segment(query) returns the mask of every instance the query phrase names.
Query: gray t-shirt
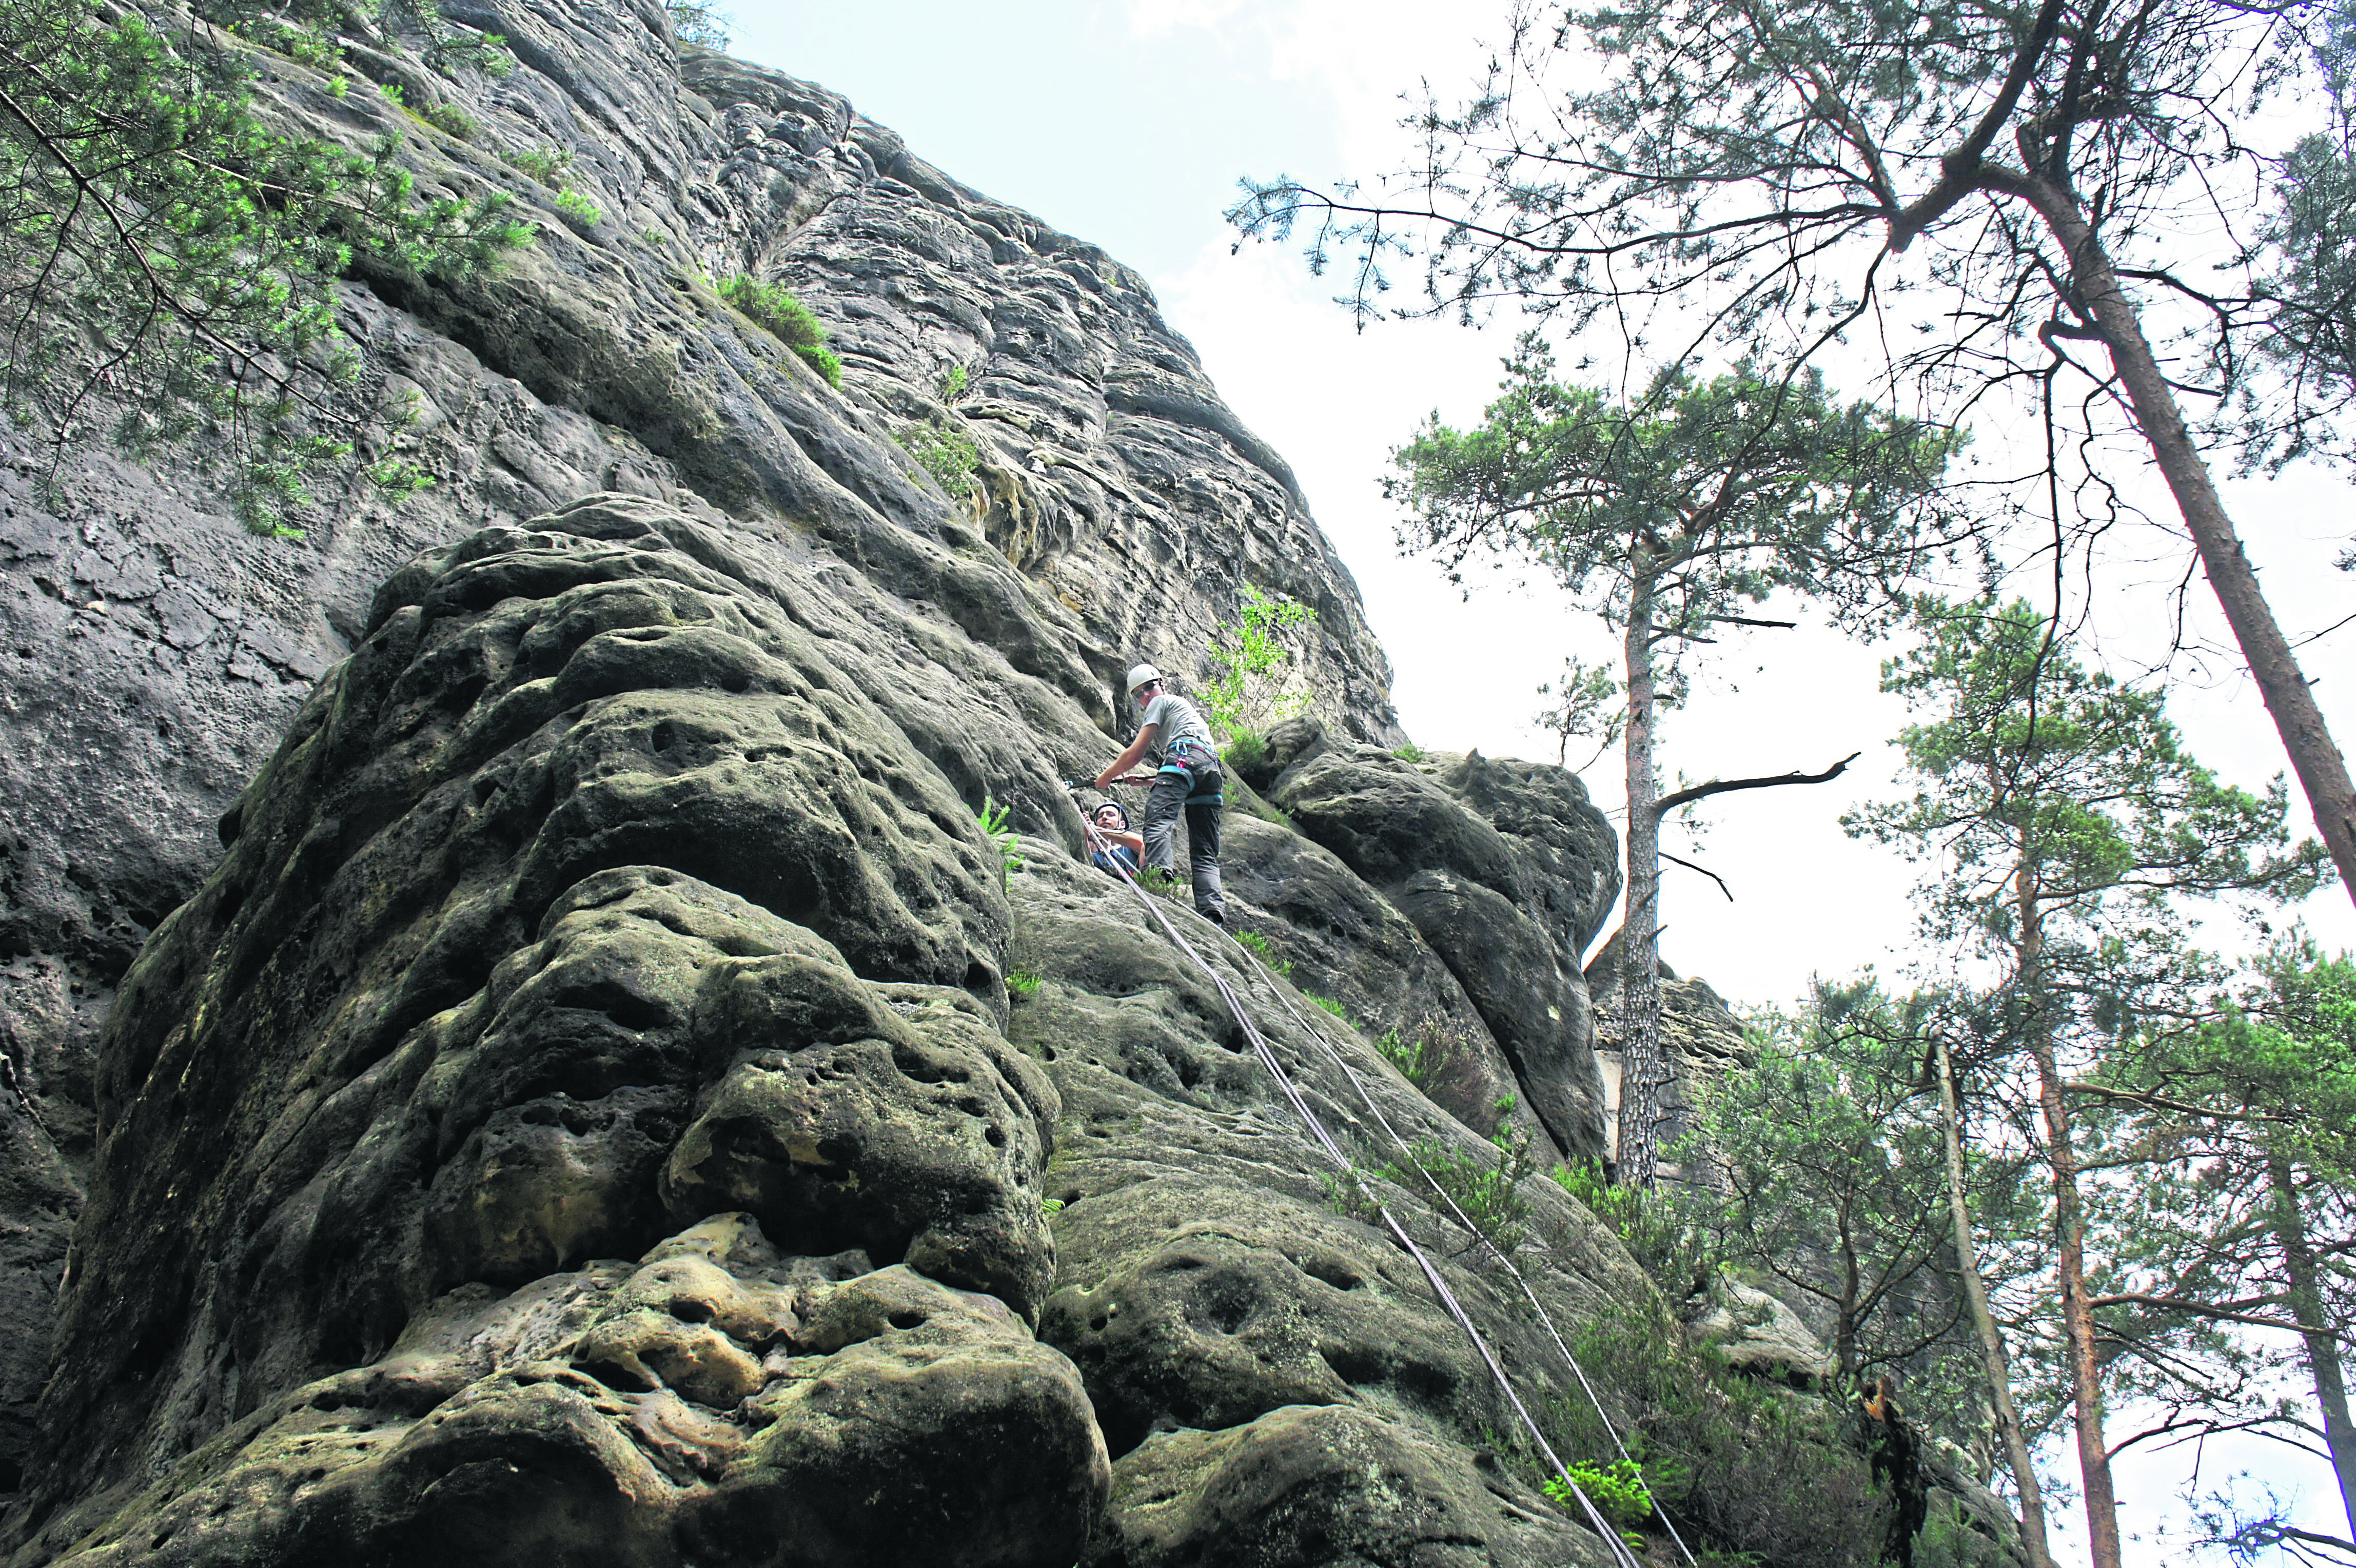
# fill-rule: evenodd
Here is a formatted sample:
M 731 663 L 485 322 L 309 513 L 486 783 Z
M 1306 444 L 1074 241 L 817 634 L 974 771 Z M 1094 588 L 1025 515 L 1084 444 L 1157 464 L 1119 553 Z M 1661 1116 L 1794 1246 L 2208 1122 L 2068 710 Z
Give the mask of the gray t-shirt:
M 1157 768 L 1170 760 L 1170 748 L 1180 741 L 1192 742 L 1206 752 L 1214 751 L 1210 731 L 1193 703 L 1164 690 L 1156 695 L 1141 716 L 1141 726 L 1160 725 L 1152 756 Z

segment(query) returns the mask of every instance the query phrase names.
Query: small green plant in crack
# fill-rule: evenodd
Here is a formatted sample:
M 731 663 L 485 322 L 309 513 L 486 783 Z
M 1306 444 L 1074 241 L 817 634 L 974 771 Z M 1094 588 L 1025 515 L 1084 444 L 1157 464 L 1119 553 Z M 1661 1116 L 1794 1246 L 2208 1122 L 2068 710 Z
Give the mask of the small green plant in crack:
M 1238 931 L 1236 940 L 1253 954 L 1265 968 L 1278 976 L 1290 976 L 1293 967 L 1290 961 L 1276 954 L 1272 946 L 1262 934 L 1252 931 Z
M 1009 993 L 1017 1000 L 1028 1001 L 1037 996 L 1044 985 L 1044 978 L 1036 973 L 1022 970 L 1015 970 L 1006 973 L 1005 982 Z
M 1316 1006 L 1325 1011 L 1346 1026 L 1355 1029 L 1356 1025 L 1341 1003 L 1330 998 L 1308 994 L 1305 999 Z
M 841 385 L 841 367 L 839 358 L 825 346 L 830 333 L 810 309 L 779 284 L 763 283 L 746 274 L 736 274 L 719 284 L 717 291 L 723 300 L 778 339 L 835 387 Z
M 1371 1169 L 1360 1168 L 1346 1176 L 1321 1173 L 1328 1207 L 1337 1213 L 1372 1224 L 1378 1215 L 1365 1183 L 1368 1177 L 1377 1178 L 1417 1196 L 1439 1217 L 1454 1226 L 1468 1223 L 1500 1254 L 1509 1260 L 1527 1240 L 1535 1208 L 1519 1192 L 1519 1183 L 1538 1170 L 1530 1155 L 1530 1133 L 1517 1130 L 1501 1130 L 1487 1141 L 1496 1154 L 1494 1161 L 1476 1152 L 1461 1151 L 1439 1137 L 1419 1138 L 1408 1145 L 1408 1159 Z
M 979 445 L 969 434 L 941 418 L 931 422 L 905 426 L 894 435 L 894 440 L 923 467 L 952 499 L 966 499 L 977 489 L 974 476 L 981 459 Z
M 1391 754 L 1395 758 L 1413 764 L 1420 764 L 1428 758 L 1423 749 L 1410 741 L 1395 749 Z
M 1012 873 L 1023 868 L 1024 863 L 1015 848 L 1019 835 L 1008 825 L 1009 808 L 986 793 L 983 803 L 976 810 L 977 819 L 983 833 L 991 842 L 1000 855 L 1002 890 L 1008 886 L 1008 880 Z
M 1530 1154 L 1531 1135 L 1525 1130 L 1502 1128 L 1487 1140 L 1496 1155 L 1494 1161 L 1480 1154 L 1460 1149 L 1437 1137 L 1419 1139 L 1408 1146 L 1411 1164 L 1386 1165 L 1380 1174 L 1426 1200 L 1435 1212 L 1452 1222 L 1467 1222 L 1504 1257 L 1510 1259 L 1527 1239 L 1535 1208 L 1519 1192 L 1520 1183 L 1539 1169 Z
M 1233 732 L 1227 744 L 1222 750 L 1222 757 L 1232 772 L 1260 774 L 1266 768 L 1268 757 L 1267 744 L 1264 736 L 1256 730 L 1239 729 Z
M 1148 868 L 1137 876 L 1136 885 L 1147 892 L 1174 903 L 1191 906 L 1192 895 L 1190 884 L 1166 868 Z
M 1396 1028 L 1387 1031 L 1376 1043 L 1380 1053 L 1417 1090 L 1425 1091 L 1454 1058 L 1444 1042 L 1422 1034 L 1409 1039 Z
M 458 105 L 442 102 L 427 109 L 419 117 L 430 125 L 458 140 L 471 142 L 477 133 L 478 125 L 473 116 Z
M 1580 1461 L 1569 1466 L 1569 1484 L 1559 1476 L 1547 1477 L 1543 1487 L 1549 1498 L 1568 1510 L 1576 1507 L 1570 1487 L 1574 1483 L 1611 1524 L 1623 1528 L 1642 1524 L 1651 1519 L 1655 1507 L 1640 1466 L 1632 1459 L 1621 1459 L 1604 1467 Z
M 573 153 L 550 147 L 508 154 L 506 159 L 510 166 L 540 184 L 554 188 L 561 188 L 573 160 Z
M 602 210 L 583 193 L 567 186 L 558 194 L 554 205 L 559 213 L 579 228 L 594 227 L 602 219 Z
M 939 395 L 942 402 L 953 404 L 963 396 L 969 385 L 969 372 L 964 365 L 952 366 L 944 377 L 939 388 Z

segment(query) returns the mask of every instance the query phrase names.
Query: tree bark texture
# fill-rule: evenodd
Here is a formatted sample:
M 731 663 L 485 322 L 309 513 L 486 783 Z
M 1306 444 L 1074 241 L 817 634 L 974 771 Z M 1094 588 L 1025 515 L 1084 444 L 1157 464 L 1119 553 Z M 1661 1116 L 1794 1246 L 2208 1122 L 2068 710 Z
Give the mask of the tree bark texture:
M 1992 1313 L 1986 1284 L 1979 1267 L 1965 1187 L 1959 1106 L 1949 1054 L 1944 1038 L 1933 1039 L 1940 1078 L 1948 1192 L 1958 1272 L 1981 1346 L 1987 1382 L 2000 1436 L 2019 1491 L 2023 1543 L 2029 1554 L 2030 1568 L 2053 1568 L 2040 1487 L 2017 1409 L 2011 1398 L 2008 1359 Z
M 1653 657 L 1655 585 L 1639 557 L 1633 576 L 1624 639 L 1628 720 L 1625 745 L 1627 889 L 1621 961 L 1622 1056 L 1617 1155 L 1620 1178 L 1643 1190 L 1652 1187 L 1657 1173 L 1662 1065 L 1658 944 L 1660 874 L 1654 748 L 1657 698 Z
M 2292 1312 L 2300 1330 L 2324 1422 L 2325 1434 L 2352 1539 L 2356 1539 L 2356 1427 L 2351 1423 L 2338 1342 L 2324 1311 L 2317 1282 L 2316 1263 L 2298 1200 L 2294 1171 L 2288 1159 L 2276 1152 L 2268 1154 L 2268 1176 L 2274 1201 L 2276 1235 L 2284 1253 Z
M 2046 1130 L 2047 1157 L 2054 1180 L 2056 1255 L 2089 1544 L 2094 1568 L 2122 1568 L 2122 1551 L 2114 1484 L 2104 1432 L 2100 1365 L 2090 1295 L 2085 1283 L 2083 1222 L 2072 1133 L 2062 1078 L 2058 1069 L 2041 968 L 2041 912 L 2031 870 L 2024 859 L 2016 877 L 2019 974 L 2028 1013 L 2025 1041 L 2039 1074 L 2040 1108 Z
M 2214 591 L 2292 763 L 2319 831 L 2351 899 L 2356 901 L 2356 787 L 2288 642 L 2276 621 L 2155 353 L 2142 330 L 2137 308 L 2069 189 L 2038 175 L 2012 175 L 1994 184 L 2030 203 L 2071 258 L 2072 280 L 2101 333 L 2134 413 L 2177 503 Z

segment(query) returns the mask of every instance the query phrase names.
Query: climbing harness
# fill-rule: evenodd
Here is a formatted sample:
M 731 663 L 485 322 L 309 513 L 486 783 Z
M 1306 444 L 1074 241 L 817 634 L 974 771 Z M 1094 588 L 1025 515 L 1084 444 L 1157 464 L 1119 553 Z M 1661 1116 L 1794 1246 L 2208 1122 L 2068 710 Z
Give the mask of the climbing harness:
M 1164 909 L 1124 871 L 1122 879 L 1168 937 L 1210 981 L 1252 1047 L 1253 1053 L 1312 1138 L 1401 1249 L 1416 1262 L 1437 1299 L 1478 1353 L 1494 1381 L 1544 1457 L 1578 1504 L 1590 1527 L 1601 1538 L 1618 1568 L 1644 1568 L 1573 1477 L 1536 1422 L 1495 1354 L 1422 1247 L 1413 1239 L 1323 1125 L 1226 980 L 1179 929 Z M 1342 1068 L 1391 1139 L 1473 1235 L 1488 1241 L 1437 1185 L 1375 1106 L 1368 1090 L 1323 1032 L 1307 1024 L 1271 983 L 1270 993 Z M 1531 1299 L 1558 1351 L 1569 1363 L 1623 1456 L 1627 1455 L 1610 1419 L 1526 1281 L 1492 1243 L 1488 1243 Z M 1084 817 L 1084 827 L 1098 851 L 1108 846 Z M 1689 1565 L 1693 1557 L 1671 1525 L 1670 1531 Z M 1267 972 L 1253 955 L 1253 966 L 1266 978 Z

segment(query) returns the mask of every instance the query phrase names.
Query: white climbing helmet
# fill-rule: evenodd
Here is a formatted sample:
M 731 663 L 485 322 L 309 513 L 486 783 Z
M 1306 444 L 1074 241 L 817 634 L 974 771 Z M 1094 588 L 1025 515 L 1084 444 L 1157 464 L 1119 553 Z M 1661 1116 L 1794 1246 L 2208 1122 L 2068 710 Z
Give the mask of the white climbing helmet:
M 1130 671 L 1128 680 L 1128 690 L 1132 695 L 1141 686 L 1162 680 L 1160 673 L 1151 663 L 1140 663 Z

